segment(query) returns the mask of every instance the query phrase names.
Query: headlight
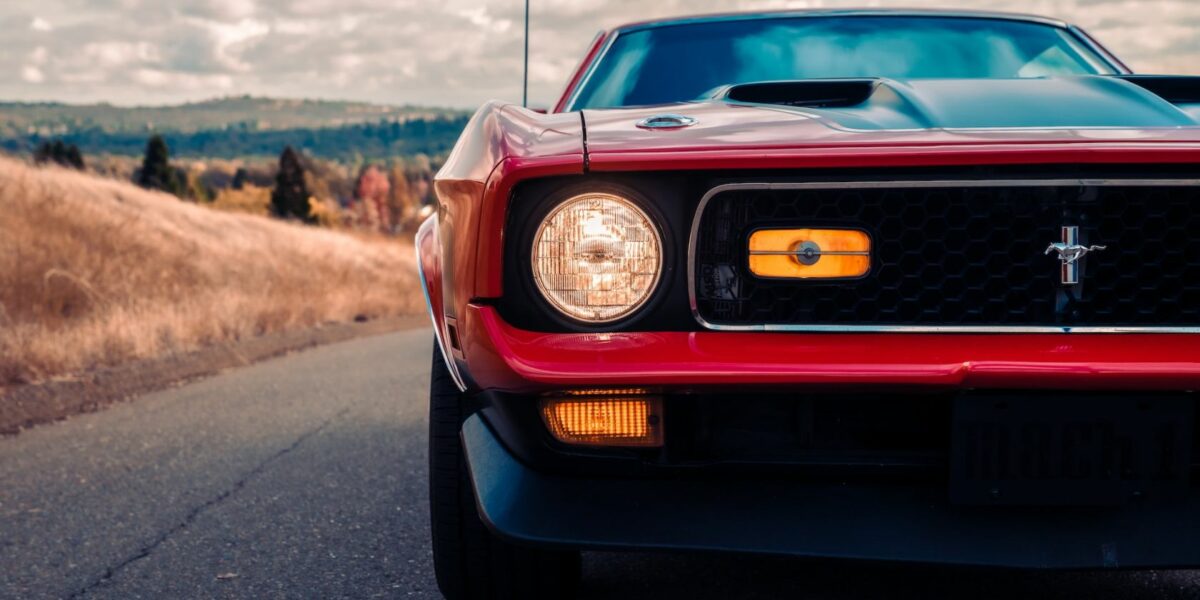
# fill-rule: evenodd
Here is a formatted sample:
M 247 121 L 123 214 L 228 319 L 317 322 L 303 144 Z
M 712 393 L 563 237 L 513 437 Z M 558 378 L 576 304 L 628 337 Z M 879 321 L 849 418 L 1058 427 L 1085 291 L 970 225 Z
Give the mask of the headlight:
M 569 317 L 591 323 L 611 322 L 631 314 L 648 300 L 657 285 L 662 270 L 662 241 L 657 229 L 645 212 L 628 200 L 607 193 L 590 193 L 572 197 L 554 208 L 541 224 L 535 235 L 532 256 L 534 279 L 541 294 L 557 309 Z

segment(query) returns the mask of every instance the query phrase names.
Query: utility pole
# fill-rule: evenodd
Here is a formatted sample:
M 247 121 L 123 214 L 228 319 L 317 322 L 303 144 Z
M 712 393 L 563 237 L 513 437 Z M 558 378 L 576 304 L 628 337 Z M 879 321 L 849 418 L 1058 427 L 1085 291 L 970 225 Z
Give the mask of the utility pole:
M 528 107 L 528 90 L 529 68 L 529 29 L 530 7 L 530 0 L 525 0 L 524 38 L 524 55 L 523 78 L 523 99 L 522 103 L 523 107 Z

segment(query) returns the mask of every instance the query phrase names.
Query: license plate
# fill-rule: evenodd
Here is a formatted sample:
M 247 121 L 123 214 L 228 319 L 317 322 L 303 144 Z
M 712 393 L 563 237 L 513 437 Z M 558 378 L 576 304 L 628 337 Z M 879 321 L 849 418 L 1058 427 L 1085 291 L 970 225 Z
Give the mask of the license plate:
M 1149 499 L 1178 496 L 1186 491 L 1190 469 L 1194 400 L 1184 397 L 1149 396 L 1118 398 L 1109 397 L 965 396 L 955 400 L 950 463 L 950 500 L 955 503 L 975 505 L 1119 505 L 1136 498 Z

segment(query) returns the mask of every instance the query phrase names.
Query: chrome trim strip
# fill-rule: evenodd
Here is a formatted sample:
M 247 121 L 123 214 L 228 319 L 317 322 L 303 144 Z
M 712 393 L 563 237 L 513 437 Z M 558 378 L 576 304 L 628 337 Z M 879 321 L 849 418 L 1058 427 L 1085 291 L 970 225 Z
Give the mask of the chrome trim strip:
M 1094 333 L 1098 334 L 1131 333 L 1200 334 L 1200 327 L 1170 327 L 1022 326 L 952 326 L 780 324 L 728 325 L 710 323 L 699 314 L 696 294 L 695 255 L 699 224 L 704 211 L 711 199 L 721 193 L 734 190 L 786 190 L 809 189 L 908 189 L 964 187 L 1069 187 L 1082 186 L 1171 187 L 1200 186 L 1200 179 L 1029 179 L 1025 180 L 965 180 L 825 182 L 723 184 L 710 189 L 702 198 L 693 217 L 687 248 L 687 274 L 689 305 L 694 319 L 703 328 L 716 331 L 803 332 L 812 333 L 999 333 L 1020 334 L 1039 333 L 1043 334 Z
M 1078 40 L 1100 57 L 1119 75 L 1130 75 L 1134 72 L 1124 64 L 1121 60 L 1095 41 L 1090 34 L 1077 25 L 1069 24 L 1064 28 Z
M 448 368 L 452 380 L 460 392 L 466 392 L 467 389 L 452 355 L 448 353 L 443 342 L 443 338 L 446 334 L 444 330 L 440 330 L 433 308 L 423 269 L 423 262 L 421 258 L 419 244 L 414 243 L 418 275 L 428 312 L 435 334 L 435 341 Z M 431 215 L 426 221 L 436 219 L 436 215 Z
M 575 105 L 581 92 L 586 86 L 595 72 L 602 59 L 606 56 L 617 38 L 621 35 L 621 31 L 617 30 L 610 33 L 602 48 L 595 56 L 588 66 L 584 74 L 577 83 L 564 107 L 563 112 L 572 112 L 576 110 Z
M 808 254 L 812 256 L 870 256 L 870 252 L 864 251 L 815 251 Z M 748 255 L 759 256 L 795 256 L 802 253 L 795 251 L 779 251 L 757 250 L 750 250 Z

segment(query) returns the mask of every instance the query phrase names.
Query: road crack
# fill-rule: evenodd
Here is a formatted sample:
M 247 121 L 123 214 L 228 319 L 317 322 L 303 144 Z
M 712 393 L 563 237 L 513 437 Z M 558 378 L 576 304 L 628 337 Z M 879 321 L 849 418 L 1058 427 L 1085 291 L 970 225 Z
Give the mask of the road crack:
M 269 456 L 245 473 L 228 488 L 206 501 L 190 509 L 182 520 L 155 537 L 147 544 L 115 565 L 107 568 L 104 573 L 77 591 L 66 597 L 70 600 L 80 598 L 107 583 L 127 567 L 151 555 L 155 549 L 175 534 L 187 528 L 199 517 L 207 511 L 221 504 L 240 490 L 249 482 L 263 472 L 271 464 L 300 447 L 304 442 L 318 434 L 349 412 L 348 408 L 340 411 L 314 428 L 302 434 L 286 447 Z

